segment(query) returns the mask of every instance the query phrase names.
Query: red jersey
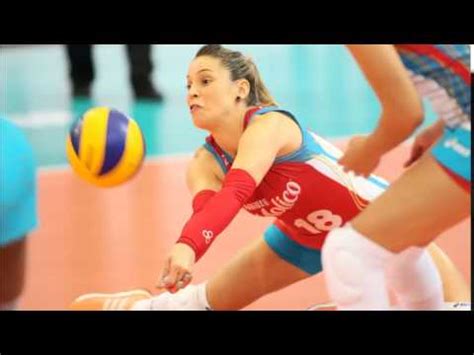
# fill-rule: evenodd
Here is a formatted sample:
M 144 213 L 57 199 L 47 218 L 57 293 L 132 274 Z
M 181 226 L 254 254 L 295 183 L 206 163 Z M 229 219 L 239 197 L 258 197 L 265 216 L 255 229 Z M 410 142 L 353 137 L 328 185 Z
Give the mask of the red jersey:
M 340 150 L 320 137 L 300 127 L 303 137 L 301 147 L 294 152 L 276 158 L 273 164 L 253 194 L 243 206 L 249 213 L 259 216 L 276 218 L 275 224 L 292 239 L 301 244 L 310 248 L 321 249 L 326 236 L 329 231 L 344 224 L 355 216 L 373 199 L 381 193 L 388 187 L 388 183 L 379 177 L 373 176 L 367 178 L 357 177 L 350 173 L 345 173 L 337 161 L 343 155 Z M 210 135 L 203 146 L 212 153 L 225 173 L 231 168 L 233 158 L 219 147 Z M 245 128 L 254 116 L 276 111 L 286 115 L 298 123 L 295 117 L 289 112 L 273 106 L 271 107 L 255 108 L 248 111 L 244 120 Z

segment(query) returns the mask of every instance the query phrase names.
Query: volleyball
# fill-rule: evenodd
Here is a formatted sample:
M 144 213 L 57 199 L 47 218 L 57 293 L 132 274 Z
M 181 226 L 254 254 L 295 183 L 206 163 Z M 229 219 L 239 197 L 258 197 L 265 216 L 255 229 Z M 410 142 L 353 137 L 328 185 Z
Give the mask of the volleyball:
M 71 166 L 77 175 L 91 184 L 102 187 L 112 187 L 123 183 L 129 180 L 138 172 L 142 165 L 146 150 L 144 137 L 138 124 L 134 120 L 118 110 L 106 107 L 97 107 L 89 110 L 73 123 L 66 140 L 66 155 Z

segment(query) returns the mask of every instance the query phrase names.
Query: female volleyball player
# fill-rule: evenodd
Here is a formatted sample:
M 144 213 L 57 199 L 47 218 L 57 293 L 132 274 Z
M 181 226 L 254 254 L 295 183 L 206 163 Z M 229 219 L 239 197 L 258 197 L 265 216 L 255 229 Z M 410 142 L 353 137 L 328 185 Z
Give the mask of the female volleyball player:
M 1 282 L 0 293 L 0 310 L 13 310 L 18 308 L 19 301 L 24 285 L 26 256 L 27 236 L 37 225 L 36 196 L 36 181 L 35 162 L 31 146 L 19 128 L 7 120 L 0 117 L 0 244 L 0 278 Z
M 187 170 L 187 183 L 193 195 L 193 214 L 184 227 L 181 236 L 168 257 L 160 278 L 160 286 L 170 291 L 153 298 L 147 291 L 132 291 L 113 295 L 93 294 L 81 296 L 71 305 L 73 309 L 241 309 L 264 295 L 321 272 L 320 251 L 328 231 L 342 225 L 355 216 L 388 186 L 386 182 L 375 176 L 364 178 L 344 173 L 336 161 L 343 153 L 319 137 L 301 128 L 296 118 L 288 111 L 278 108 L 263 83 L 253 62 L 240 53 L 215 45 L 202 47 L 190 65 L 188 76 L 188 105 L 195 125 L 211 133 L 203 147 L 198 149 Z M 274 222 L 262 236 L 241 252 L 206 283 L 186 287 L 191 281 L 193 264 L 202 257 L 218 235 L 224 230 L 242 207 L 252 214 L 274 218 Z M 430 257 L 428 273 L 438 275 Z
M 420 100 L 415 88 L 431 99 L 441 121 L 432 126 L 416 141 L 410 162 L 420 156 L 419 160 L 396 181 L 391 187 L 350 222 L 331 231 L 323 249 L 323 262 L 328 290 L 339 309 L 389 309 L 389 299 L 384 283 L 395 283 L 406 295 L 406 309 L 441 309 L 442 297 L 439 292 L 440 280 L 423 248 L 435 239 L 441 233 L 470 215 L 470 99 L 469 45 L 401 45 L 396 47 L 390 46 L 351 46 L 350 50 L 377 94 L 382 104 L 382 115 L 376 130 L 366 137 L 354 137 L 340 161 L 346 170 L 367 176 L 373 171 L 382 155 L 391 150 L 412 134 L 423 118 Z M 394 272 L 385 272 L 389 263 L 396 255 L 404 255 L 403 262 Z M 421 283 L 412 283 L 413 278 L 422 274 Z M 412 73 L 413 86 L 406 68 Z

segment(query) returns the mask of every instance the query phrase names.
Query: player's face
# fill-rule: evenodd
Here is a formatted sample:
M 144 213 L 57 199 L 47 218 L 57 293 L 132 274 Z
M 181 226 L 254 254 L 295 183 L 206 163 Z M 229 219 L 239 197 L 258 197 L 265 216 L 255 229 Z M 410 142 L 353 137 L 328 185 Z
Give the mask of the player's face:
M 193 119 L 194 124 L 198 127 L 209 130 L 224 122 L 218 118 L 224 117 L 236 107 L 236 99 L 238 95 L 236 83 L 231 80 L 231 75 L 228 69 L 224 67 L 219 59 L 207 56 L 200 56 L 192 61 L 190 65 L 187 77 L 187 87 L 188 91 L 187 98 L 187 103 Z

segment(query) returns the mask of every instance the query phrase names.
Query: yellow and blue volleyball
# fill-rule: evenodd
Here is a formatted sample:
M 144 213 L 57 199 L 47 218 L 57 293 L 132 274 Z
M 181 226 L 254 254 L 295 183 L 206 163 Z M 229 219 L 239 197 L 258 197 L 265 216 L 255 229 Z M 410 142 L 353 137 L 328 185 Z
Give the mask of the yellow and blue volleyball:
M 146 150 L 144 138 L 140 128 L 134 120 L 121 112 L 107 107 L 97 107 L 89 110 L 81 117 L 73 123 L 66 140 L 66 153 L 70 164 L 75 172 L 83 179 L 97 186 L 108 187 L 119 185 L 129 180 L 138 172 L 142 165 Z

